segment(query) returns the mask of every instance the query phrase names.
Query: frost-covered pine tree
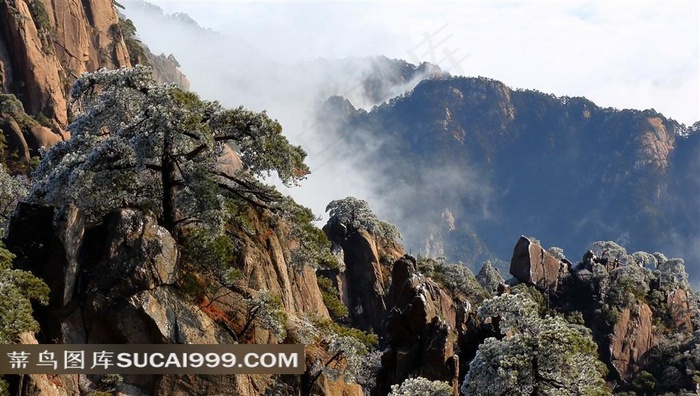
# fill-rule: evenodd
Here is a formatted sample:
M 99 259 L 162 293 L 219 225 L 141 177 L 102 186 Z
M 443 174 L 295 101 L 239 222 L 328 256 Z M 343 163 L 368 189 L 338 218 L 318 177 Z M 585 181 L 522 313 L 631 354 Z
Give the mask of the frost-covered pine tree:
M 506 294 L 486 300 L 478 310 L 479 317 L 483 320 L 498 317 L 498 328 L 504 338 L 487 338 L 479 347 L 476 355 L 470 364 L 470 369 L 461 387 L 462 395 L 605 395 L 610 393 L 605 387 L 602 371 L 604 367 L 596 358 L 598 350 L 587 328 L 570 324 L 560 317 L 547 316 L 543 319 L 538 316 L 536 303 L 525 294 Z
M 388 396 L 451 396 L 453 393 L 453 389 L 448 383 L 441 381 L 432 381 L 422 377 L 418 377 L 414 378 L 409 378 L 399 385 L 391 385 L 391 391 Z
M 217 223 L 222 212 L 222 197 L 227 194 L 261 205 L 272 200 L 275 194 L 255 178 L 276 173 L 284 184 L 293 184 L 306 175 L 309 170 L 303 162 L 305 154 L 301 147 L 290 145 L 281 132 L 281 126 L 266 115 L 241 108 L 224 109 L 219 103 L 200 100 L 195 94 L 171 85 L 155 84 L 148 68 L 138 66 L 132 69 L 102 70 L 81 76 L 70 91 L 76 119 L 68 128 L 72 136 L 67 142 L 60 143 L 48 152 L 35 173 L 35 185 L 30 196 L 31 200 L 60 206 L 70 201 L 96 219 L 115 207 L 134 206 L 151 210 L 158 215 L 160 223 L 172 232 L 179 225 L 191 222 Z M 243 167 L 235 172 L 222 170 L 218 163 L 224 153 L 234 150 Z
M 15 208 L 20 200 L 24 199 L 28 192 L 27 185 L 28 183 L 20 177 L 14 177 L 7 173 L 4 166 L 0 163 L 0 237 L 2 237 L 8 222 Z
M 330 215 L 329 222 L 336 222 L 354 230 L 364 229 L 375 236 L 384 238 L 388 241 L 393 241 L 401 238 L 399 231 L 394 225 L 379 219 L 372 211 L 367 201 L 353 197 L 345 197 L 347 198 L 331 201 L 324 210 Z

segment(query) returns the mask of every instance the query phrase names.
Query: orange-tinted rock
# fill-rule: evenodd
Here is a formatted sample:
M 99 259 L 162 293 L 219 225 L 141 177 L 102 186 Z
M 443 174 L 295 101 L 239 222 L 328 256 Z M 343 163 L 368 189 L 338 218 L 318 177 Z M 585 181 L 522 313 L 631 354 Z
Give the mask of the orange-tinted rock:
M 693 331 L 692 319 L 693 315 L 698 313 L 693 311 L 690 305 L 689 296 L 687 291 L 682 289 L 675 289 L 667 294 L 667 303 L 669 308 L 669 312 L 673 321 L 674 327 L 676 329 L 683 332 L 690 333 Z
M 41 148 L 48 149 L 52 147 L 59 142 L 63 140 L 61 135 L 56 134 L 48 128 L 40 125 L 35 125 L 30 127 L 30 133 L 29 135 L 32 147 L 36 147 Z
M 272 220 L 264 213 L 254 213 L 250 210 L 246 215 L 251 219 L 250 234 L 245 234 L 244 247 L 240 253 L 243 263 L 242 272 L 249 285 L 252 292 L 259 290 L 268 290 L 273 294 L 279 297 L 286 311 L 293 314 L 313 313 L 323 318 L 330 317 L 319 290 L 315 271 L 307 265 L 295 265 L 289 261 L 289 249 L 295 248 L 298 242 L 290 238 L 288 229 L 281 224 L 271 225 Z
M 123 39 L 118 35 L 113 35 L 114 27 L 118 22 L 118 16 L 111 1 L 97 0 L 36 1 L 34 17 L 30 11 L 30 3 L 26 0 L 9 0 L 0 3 L 0 19 L 3 32 L 0 44 L 0 91 L 16 93 L 21 97 L 28 114 L 35 116 L 41 113 L 56 122 L 58 127 L 65 127 L 68 121 L 67 89 L 75 78 L 87 71 L 94 71 L 102 67 L 114 68 L 130 66 L 129 55 Z
M 652 312 L 650 308 L 646 303 L 639 302 L 632 307 L 623 310 L 613 328 L 610 338 L 610 358 L 612 364 L 622 379 L 626 381 L 631 378 L 638 372 L 642 357 L 655 345 L 653 333 L 652 318 Z
M 5 46 L 9 52 L 15 76 L 23 85 L 22 90 L 24 94 L 23 100 L 26 110 L 33 115 L 43 113 L 63 125 L 67 124 L 67 104 L 63 90 L 63 83 L 59 72 L 62 68 L 59 60 L 48 45 L 43 42 L 34 20 L 27 4 L 24 0 L 8 1 L 0 2 L 0 18 L 3 22 L 4 32 L 4 37 L 7 41 Z
M 521 236 L 514 249 L 513 255 L 511 260 L 510 273 L 520 281 L 537 286 L 541 290 L 556 290 L 561 276 L 560 272 L 565 271 L 565 268 L 559 260 L 536 243 L 523 236 Z
M 10 116 L 0 117 L 0 130 L 4 135 L 6 137 L 8 148 L 12 152 L 16 152 L 20 158 L 28 162 L 30 158 L 28 145 L 20 127 L 14 119 Z

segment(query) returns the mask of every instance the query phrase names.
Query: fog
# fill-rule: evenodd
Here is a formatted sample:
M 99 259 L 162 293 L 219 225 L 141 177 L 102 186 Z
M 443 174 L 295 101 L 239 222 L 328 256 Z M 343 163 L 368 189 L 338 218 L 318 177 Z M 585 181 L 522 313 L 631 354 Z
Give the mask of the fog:
M 352 196 L 376 203 L 381 201 L 372 194 L 370 170 L 367 165 L 373 154 L 370 149 L 364 152 L 345 152 L 329 130 L 322 130 L 316 120 L 318 110 L 331 95 L 341 95 L 349 99 L 354 107 L 367 109 L 392 97 L 410 91 L 424 76 L 419 72 L 411 79 L 400 82 L 386 58 L 368 57 L 337 60 L 316 58 L 306 59 L 272 59 L 257 50 L 265 46 L 247 41 L 257 39 L 254 34 L 245 38 L 227 35 L 200 27 L 195 21 L 184 15 L 167 15 L 159 8 L 143 2 L 125 1 L 125 15 L 134 21 L 139 38 L 156 53 L 174 54 L 191 84 L 191 89 L 205 99 L 217 100 L 227 107 L 244 106 L 255 111 L 265 111 L 280 122 L 286 135 L 292 143 L 301 145 L 308 153 L 307 162 L 312 172 L 301 186 L 285 190 L 299 202 L 311 208 L 318 215 L 322 215 L 327 204 L 332 200 Z M 398 80 L 393 84 L 388 84 L 371 95 L 362 83 L 370 76 L 385 76 L 387 80 Z
M 135 23 L 139 37 L 156 53 L 174 54 L 193 89 L 204 99 L 217 100 L 227 107 L 245 106 L 279 120 L 291 142 L 304 146 L 312 173 L 300 186 L 287 190 L 295 199 L 320 215 L 329 201 L 349 196 L 367 199 L 379 217 L 398 222 L 412 252 L 421 249 L 419 225 L 406 219 L 400 205 L 388 203 L 402 199 L 398 189 L 389 201 L 381 194 L 382 170 L 378 165 L 380 141 L 363 138 L 363 131 L 346 132 L 364 143 L 364 150 L 348 151 L 334 136 L 331 124 L 317 122 L 317 112 L 330 95 L 345 96 L 355 108 L 368 109 L 412 89 L 422 78 L 437 72 L 431 69 L 402 81 L 386 57 L 403 59 L 414 64 L 428 60 L 453 75 L 480 75 L 500 80 L 514 88 L 528 88 L 558 95 L 585 96 L 600 105 L 621 108 L 652 108 L 689 125 L 700 119 L 700 55 L 698 14 L 700 5 L 696 2 L 653 3 L 647 2 L 631 5 L 571 2 L 557 4 L 547 3 L 414 3 L 407 5 L 396 3 L 266 3 L 154 1 L 157 6 L 135 0 L 123 0 L 123 13 Z M 444 202 L 466 195 L 479 209 L 476 213 L 451 213 L 462 225 L 491 216 L 489 205 L 491 191 L 476 174 L 455 174 L 452 169 L 437 168 L 421 174 L 423 185 L 445 187 L 444 177 L 451 179 Z M 371 91 L 363 84 L 371 74 L 392 82 Z M 569 252 L 574 258 L 583 252 Z
M 499 80 L 514 88 L 535 89 L 560 96 L 584 96 L 603 107 L 654 109 L 687 125 L 700 120 L 700 4 L 696 1 L 595 2 L 572 0 L 561 2 L 539 1 L 517 2 L 494 1 L 397 3 L 393 2 L 291 3 L 268 2 L 244 3 L 228 0 L 206 1 L 176 0 L 153 0 L 168 13 L 185 12 L 201 25 L 222 33 L 230 44 L 219 49 L 248 56 L 241 46 L 248 45 L 260 57 L 276 62 L 281 66 L 319 58 L 336 59 L 382 55 L 415 63 L 428 60 L 454 75 L 485 76 Z M 173 53 L 183 59 L 194 49 L 159 27 L 137 22 L 137 26 L 145 39 L 157 52 Z M 124 0 L 127 15 L 135 0 Z M 196 73 L 183 63 L 187 75 Z M 242 72 L 231 68 L 231 75 Z M 208 45 L 200 39 L 196 45 Z

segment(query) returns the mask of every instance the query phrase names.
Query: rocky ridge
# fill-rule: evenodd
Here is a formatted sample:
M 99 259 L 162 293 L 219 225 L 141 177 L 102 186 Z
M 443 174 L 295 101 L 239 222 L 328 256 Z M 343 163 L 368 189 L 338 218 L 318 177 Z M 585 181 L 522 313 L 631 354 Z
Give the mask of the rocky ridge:
M 135 29 L 128 30 L 129 22 L 119 16 L 112 1 L 102 0 L 54 2 L 43 0 L 7 0 L 0 4 L 0 122 L 4 139 L 2 146 L 6 162 L 14 152 L 22 167 L 28 165 L 32 156 L 39 156 L 39 148 L 49 148 L 58 142 L 70 138 L 65 129 L 71 118 L 69 91 L 74 80 L 83 73 L 104 68 L 130 67 L 136 63 L 153 65 L 155 77 L 163 82 L 173 82 L 187 89 L 189 84 L 183 74 L 178 70 L 174 59 L 155 55 L 143 48 L 135 35 Z M 141 55 L 130 53 L 136 50 Z
M 646 394 L 652 391 L 691 392 L 697 387 L 700 372 L 697 297 L 689 286 L 682 260 L 653 255 L 629 254 L 617 244 L 597 244 L 574 264 L 559 251 L 546 250 L 534 239 L 521 237 L 514 248 L 510 267 L 513 278 L 505 282 L 493 265 L 485 265 L 476 277 L 464 266 L 408 256 L 397 241 L 371 228 L 331 221 L 323 228 L 340 263 L 337 268 L 316 268 L 295 263 L 291 253 L 299 246 L 297 224 L 262 208 L 242 207 L 226 228 L 235 243 L 233 265 L 240 273 L 231 285 L 218 284 L 210 272 L 195 270 L 186 250 L 145 208 L 119 207 L 94 223 L 71 204 L 61 208 L 20 203 L 12 219 L 5 243 L 16 256 L 14 267 L 37 274 L 51 287 L 50 304 L 34 311 L 42 329 L 34 336 L 23 334 L 18 342 L 107 343 L 256 343 L 303 342 L 303 326 L 337 326 L 345 331 L 363 330 L 378 337 L 373 347 L 383 363 L 366 378 L 354 378 L 365 387 L 323 374 L 310 383 L 311 371 L 300 377 L 283 376 L 126 376 L 116 386 L 117 394 L 297 394 L 340 395 L 386 395 L 392 387 L 415 375 L 447 383 L 455 396 L 478 351 L 487 341 L 500 337 L 498 315 L 484 320 L 477 314 L 484 299 L 525 292 L 535 300 L 540 314 L 560 316 L 588 330 L 597 344 L 599 358 L 608 368 L 608 388 Z M 13 48 L 0 35 L 1 81 L 6 87 L 21 85 L 16 77 L 25 64 L 14 65 L 9 51 L 26 51 L 34 61 L 59 69 L 55 61 L 83 50 L 85 59 L 72 58 L 66 63 L 84 71 L 102 61 L 107 68 L 125 65 L 136 55 L 123 53 L 124 37 L 103 31 L 86 41 L 83 32 L 113 23 L 113 9 L 99 2 L 70 3 L 67 9 L 55 9 L 45 2 L 16 0 L 0 3 L 0 18 L 12 17 L 22 35 L 11 37 L 30 41 Z M 487 163 L 497 149 L 481 138 L 488 128 L 506 136 L 517 117 L 523 117 L 522 96 L 495 82 L 488 88 L 475 83 L 473 90 L 456 87 L 439 92 L 465 105 L 440 112 L 439 130 L 446 141 L 484 144 Z M 66 139 L 60 121 L 61 105 L 53 106 L 52 94 L 65 96 L 66 88 L 54 92 L 53 71 L 45 75 L 28 75 L 41 88 L 30 93 L 27 89 L 2 91 L 3 132 L 28 162 L 30 150 Z M 674 123 L 646 112 L 637 120 L 643 131 L 636 146 L 635 166 L 666 172 L 679 165 L 669 159 L 673 152 L 686 150 L 671 131 Z M 102 379 L 95 376 L 29 376 L 10 378 L 13 392 L 20 395 L 94 394 Z M 253 298 L 262 289 L 276 297 L 284 334 L 257 318 L 249 322 Z M 334 321 L 316 274 L 328 276 L 348 316 Z M 307 344 L 307 368 L 330 358 L 328 341 Z M 51 32 L 44 31 L 43 15 L 40 3 L 49 22 L 66 30 L 54 38 L 54 42 L 82 36 L 69 46 L 47 50 Z M 487 99 L 494 91 L 499 104 L 486 112 L 466 105 Z M 465 128 L 459 117 L 465 115 L 491 124 Z M 580 101 L 582 118 L 596 118 L 596 109 Z M 441 208 L 440 216 L 450 218 L 448 230 L 457 231 L 452 212 Z M 232 161 L 224 165 L 232 175 L 242 166 Z M 46 127 L 25 116 L 47 117 Z M 610 170 L 604 178 L 624 177 Z
M 525 230 L 543 239 L 556 240 L 565 250 L 576 251 L 595 240 L 616 240 L 635 250 L 659 250 L 697 262 L 697 250 L 692 248 L 700 232 L 696 219 L 700 216 L 697 205 L 690 204 L 700 193 L 697 176 L 700 143 L 696 128 L 685 126 L 651 109 L 644 110 L 601 108 L 585 98 L 560 97 L 532 90 L 510 89 L 505 83 L 482 77 L 448 77 L 422 81 L 412 91 L 367 111 L 353 108 L 340 98 L 332 98 L 324 109 L 325 128 L 335 132 L 334 137 L 372 158 L 381 154 L 382 161 L 372 168 L 372 191 L 377 196 L 396 195 L 390 220 L 404 230 L 408 248 L 436 257 L 441 256 L 477 267 L 487 259 L 505 271 L 513 239 Z M 367 140 L 378 143 L 372 146 L 365 145 Z M 698 278 L 691 265 L 691 277 Z

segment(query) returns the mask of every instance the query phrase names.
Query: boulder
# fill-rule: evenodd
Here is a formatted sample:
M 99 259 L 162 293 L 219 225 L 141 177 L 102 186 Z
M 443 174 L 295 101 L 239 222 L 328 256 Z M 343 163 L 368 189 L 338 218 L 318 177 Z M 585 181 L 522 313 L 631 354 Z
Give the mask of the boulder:
M 494 268 L 490 261 L 486 261 L 477 275 L 476 278 L 479 283 L 489 294 L 493 295 L 497 293 L 499 289 L 505 285 L 505 282 L 500 273 L 496 268 Z
M 105 219 L 106 227 L 106 236 L 103 253 L 98 265 L 101 271 L 96 271 L 96 284 L 101 288 L 111 284 L 109 294 L 127 296 L 139 291 L 151 289 L 157 286 L 171 284 L 176 281 L 179 253 L 176 242 L 166 229 L 158 225 L 155 219 L 137 210 L 131 209 L 119 209 L 109 214 Z
M 148 323 L 156 327 L 161 342 L 183 344 L 230 344 L 234 342 L 231 336 L 224 332 L 219 325 L 200 308 L 184 299 L 177 290 L 169 286 L 163 286 L 150 290 L 146 290 L 138 293 L 129 298 L 129 304 L 144 314 Z M 126 330 L 125 334 L 130 343 L 136 343 L 141 340 L 130 338 L 130 330 L 134 329 L 132 318 L 128 315 L 120 315 L 119 328 Z M 140 330 L 132 335 L 137 337 L 145 334 Z
M 14 118 L 7 114 L 3 114 L 0 117 L 0 129 L 2 133 L 6 138 L 7 142 L 7 146 L 10 152 L 17 152 L 19 157 L 28 163 L 30 159 L 30 154 L 28 145 L 20 127 L 14 119 Z
M 521 236 L 515 247 L 511 261 L 510 272 L 513 276 L 522 282 L 533 285 L 544 291 L 553 291 L 557 289 L 560 279 L 567 271 L 567 266 L 553 255 L 545 250 L 537 243 L 532 241 L 526 237 Z

